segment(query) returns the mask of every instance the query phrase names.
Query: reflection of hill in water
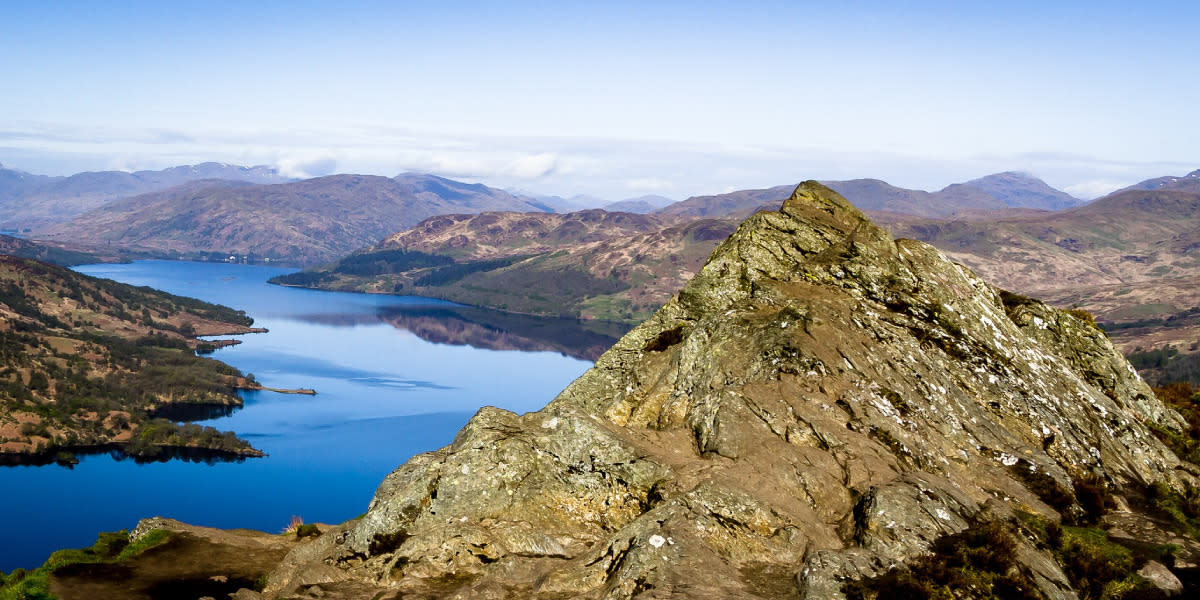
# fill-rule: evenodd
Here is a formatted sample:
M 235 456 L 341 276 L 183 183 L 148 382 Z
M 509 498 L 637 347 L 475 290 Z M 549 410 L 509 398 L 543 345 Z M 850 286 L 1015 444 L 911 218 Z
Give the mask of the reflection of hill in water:
M 437 307 L 417 306 L 412 308 L 400 307 L 388 307 L 380 312 L 380 318 L 398 328 L 409 331 L 425 340 L 436 343 L 463 345 L 492 350 L 553 351 L 570 357 L 594 361 L 630 328 L 626 325 L 601 322 L 545 318 L 494 311 L 474 307 L 458 306 Z

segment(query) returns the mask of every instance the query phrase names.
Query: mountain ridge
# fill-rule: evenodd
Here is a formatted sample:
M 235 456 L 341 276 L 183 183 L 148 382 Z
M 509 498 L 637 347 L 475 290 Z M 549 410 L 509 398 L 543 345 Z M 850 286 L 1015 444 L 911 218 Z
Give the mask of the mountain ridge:
M 859 179 L 823 182 L 866 212 L 889 212 L 928 217 L 968 216 L 976 213 L 1014 208 L 1030 208 L 1044 210 L 1056 210 L 1079 205 L 1081 201 L 1029 174 L 1014 172 L 1003 172 L 948 186 L 936 192 L 902 188 L 878 179 Z M 693 197 L 656 211 L 664 214 L 701 216 L 728 216 L 743 217 L 755 211 L 780 202 L 789 194 L 795 185 L 783 185 L 770 188 L 737 191 L 726 194 Z
M 33 229 L 64 221 L 116 199 L 166 189 L 173 186 L 201 179 L 222 179 L 260 183 L 278 183 L 290 180 L 272 167 L 263 165 L 248 167 L 212 162 L 177 166 L 156 171 L 146 170 L 132 172 L 118 171 L 101 171 L 77 173 L 69 176 L 54 176 L 32 175 L 25 172 L 0 168 L 0 225 L 10 229 Z

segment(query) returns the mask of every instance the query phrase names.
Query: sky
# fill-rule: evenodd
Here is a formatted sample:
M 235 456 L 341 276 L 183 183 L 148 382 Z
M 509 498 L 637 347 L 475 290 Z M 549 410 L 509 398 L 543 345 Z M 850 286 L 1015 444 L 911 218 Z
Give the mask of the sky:
M 931 190 L 999 171 L 1026 171 L 1080 197 L 1091 198 L 1139 180 L 1200 169 L 1199 2 L 565 2 L 23 2 L 0 0 L 0 160 L 6 167 L 53 175 L 105 169 L 139 170 L 210 161 L 274 165 L 291 176 L 419 171 L 538 194 L 589 195 L 612 200 L 654 194 L 676 198 L 819 179 L 879 178 L 899 186 Z

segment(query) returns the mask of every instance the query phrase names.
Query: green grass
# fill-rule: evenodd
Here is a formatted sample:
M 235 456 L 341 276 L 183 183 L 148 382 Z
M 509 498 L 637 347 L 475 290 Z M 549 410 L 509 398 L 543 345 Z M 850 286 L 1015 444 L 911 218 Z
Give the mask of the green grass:
M 103 532 L 99 534 L 95 543 L 89 548 L 60 550 L 51 554 L 41 566 L 31 571 L 18 569 L 7 575 L 0 574 L 0 600 L 55 600 L 56 598 L 49 590 L 49 579 L 56 570 L 69 565 L 80 564 L 118 563 L 134 557 L 169 540 L 172 534 L 163 530 L 154 530 L 134 543 L 128 541 L 129 532 L 125 530 L 116 532 Z
M 127 544 L 120 552 L 116 558 L 116 562 L 120 562 L 136 556 L 152 548 L 160 545 L 166 542 L 171 538 L 172 534 L 165 530 L 153 530 L 135 542 Z

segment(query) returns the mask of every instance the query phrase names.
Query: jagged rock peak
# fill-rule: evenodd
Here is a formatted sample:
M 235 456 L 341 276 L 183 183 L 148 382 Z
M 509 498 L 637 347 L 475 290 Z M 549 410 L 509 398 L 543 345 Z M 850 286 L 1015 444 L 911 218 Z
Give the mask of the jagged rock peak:
M 1081 509 L 1073 503 L 1051 505 L 1030 486 L 1029 472 L 1069 492 L 1078 478 L 1093 477 L 1112 487 L 1158 483 L 1177 488 L 1193 478 L 1147 428 L 1181 429 L 1181 417 L 1161 404 L 1101 332 L 1082 319 L 1027 298 L 1001 293 L 923 242 L 893 239 L 832 190 L 805 181 L 778 211 L 762 211 L 746 220 L 677 296 L 622 339 L 542 411 L 521 415 L 484 407 L 446 448 L 415 457 L 385 478 L 364 516 L 295 551 L 269 579 L 267 597 L 286 597 L 314 584 L 330 597 L 367 597 L 379 591 L 416 597 L 526 598 L 839 598 L 844 582 L 871 577 L 927 551 L 934 541 L 989 518 L 1010 519 L 1019 510 L 1053 521 Z M 1075 598 L 1068 579 L 1047 552 L 1024 540 L 1016 548 L 1022 573 L 1048 598 Z

